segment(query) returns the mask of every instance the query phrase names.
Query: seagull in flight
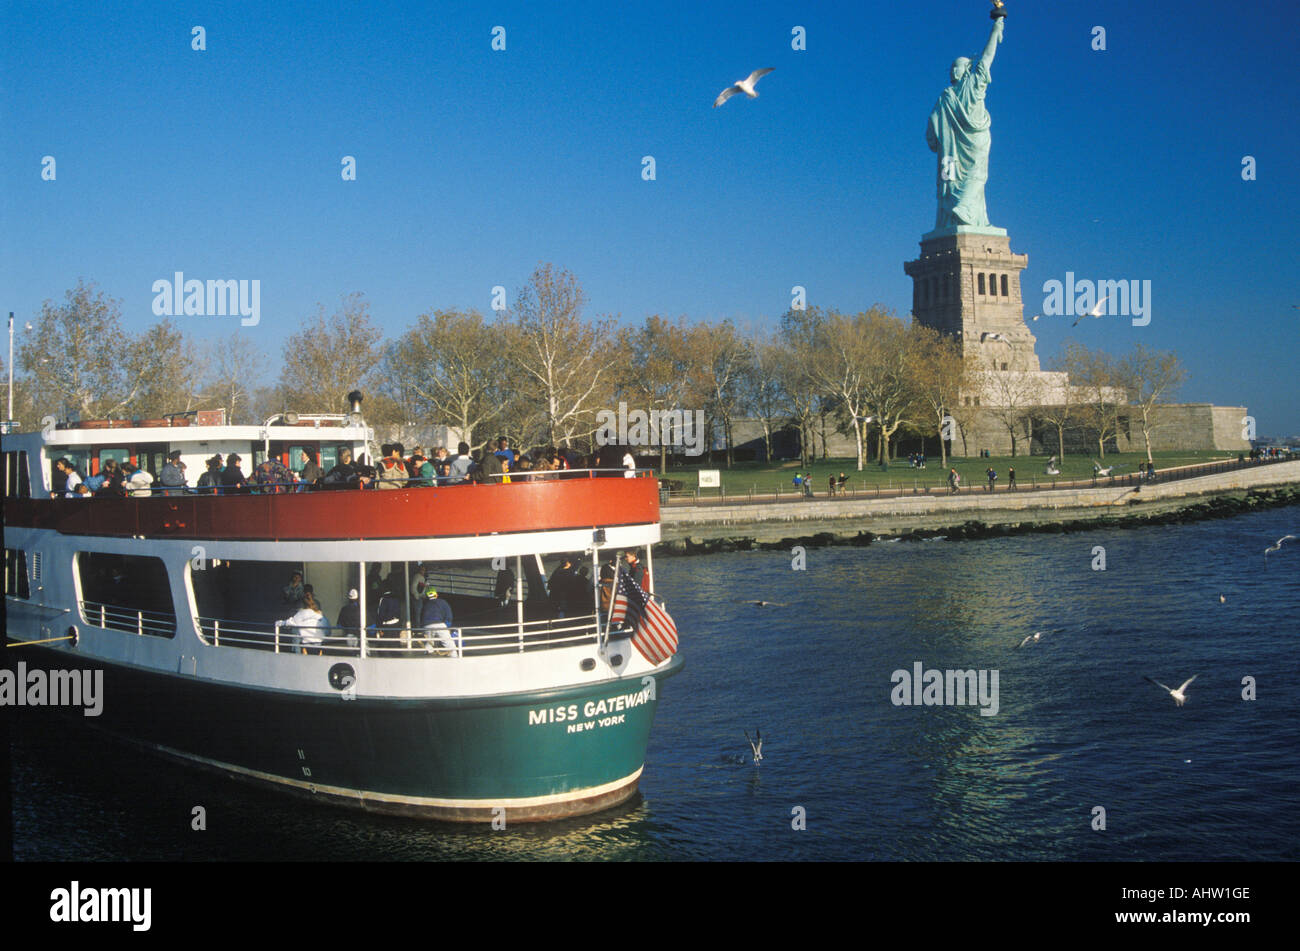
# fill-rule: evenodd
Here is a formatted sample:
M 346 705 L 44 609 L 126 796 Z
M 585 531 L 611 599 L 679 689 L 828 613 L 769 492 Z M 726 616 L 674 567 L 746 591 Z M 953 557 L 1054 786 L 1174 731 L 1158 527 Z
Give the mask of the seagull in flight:
M 761 608 L 771 606 L 790 606 L 786 603 L 775 602 L 760 600 L 748 600 L 739 602 L 737 603 L 742 603 L 755 605 Z
M 1030 319 L 1033 321 L 1037 321 L 1040 317 L 1042 315 L 1035 315 Z
M 1187 698 L 1185 692 L 1186 688 L 1195 680 L 1198 675 L 1194 675 L 1175 690 L 1164 684 L 1149 677 L 1145 677 L 1144 679 L 1162 688 L 1168 692 L 1174 700 L 1177 706 L 1181 708 L 1184 704 Z
M 1106 303 L 1108 299 L 1108 295 L 1101 298 L 1089 313 L 1081 315 L 1077 318 L 1072 326 L 1077 326 L 1080 321 L 1087 317 L 1092 317 L 1094 318 L 1102 316 L 1102 312 L 1105 308 Z
M 772 72 L 775 68 L 764 68 L 753 71 L 746 79 L 738 81 L 722 91 L 713 104 L 714 109 L 721 105 L 734 95 L 742 92 L 751 98 L 757 98 L 758 94 L 753 88 L 760 78 L 768 73 Z
M 1031 642 L 1037 643 L 1041 638 L 1044 632 L 1039 631 L 1027 636 L 1017 645 L 1017 649 L 1022 648 Z
M 1282 548 L 1282 543 L 1287 540 L 1297 540 L 1297 536 L 1292 534 L 1288 534 L 1279 539 L 1276 543 L 1265 550 L 1264 554 L 1267 556 L 1269 553 L 1278 551 Z
M 747 731 L 744 731 L 745 738 L 749 742 L 752 751 L 754 764 L 758 765 L 763 758 L 762 753 L 762 742 L 761 731 L 756 728 L 756 741 L 749 738 Z

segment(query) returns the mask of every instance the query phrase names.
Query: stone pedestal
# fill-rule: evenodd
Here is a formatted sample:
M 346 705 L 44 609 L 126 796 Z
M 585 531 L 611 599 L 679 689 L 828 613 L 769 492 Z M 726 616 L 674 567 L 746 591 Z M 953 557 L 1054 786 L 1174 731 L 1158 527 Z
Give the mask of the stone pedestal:
M 1011 371 L 1038 372 L 1041 366 L 1035 350 L 1036 341 L 1024 318 L 1019 274 L 1027 265 L 1027 255 L 1012 254 L 1005 229 L 961 227 L 931 232 L 922 238 L 920 258 L 904 263 L 905 272 L 914 280 L 913 314 L 918 322 L 960 340 L 964 356 L 974 359 L 980 367 Z

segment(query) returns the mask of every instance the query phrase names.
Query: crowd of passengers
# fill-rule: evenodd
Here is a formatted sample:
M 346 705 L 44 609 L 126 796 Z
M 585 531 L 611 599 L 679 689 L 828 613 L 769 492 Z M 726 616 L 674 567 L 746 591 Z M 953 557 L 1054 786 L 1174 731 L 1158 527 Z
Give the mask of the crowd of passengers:
M 417 446 L 408 456 L 402 443 L 383 443 L 380 457 L 373 466 L 362 457 L 354 461 L 351 448 L 339 447 L 335 466 L 326 472 L 307 451 L 297 450 L 299 469 L 291 469 L 275 458 L 266 460 L 244 474 L 242 457 L 238 453 L 218 454 L 206 460 L 206 470 L 191 487 L 180 450 L 172 450 L 158 477 L 132 463 L 106 460 L 99 474 L 83 478 L 71 461 L 63 457 L 54 463 L 65 484 L 51 492 L 51 497 L 84 498 L 192 494 L 262 494 L 305 491 L 309 489 L 395 489 L 411 487 L 491 482 L 528 481 L 540 473 L 585 468 L 622 468 L 630 476 L 637 466 L 630 452 L 607 447 L 599 454 L 583 455 L 571 449 L 541 448 L 522 454 L 510 447 L 508 437 L 499 437 L 495 449 L 471 450 L 466 442 L 459 443 L 457 454 L 451 455 L 446 447 L 437 447 L 430 458 Z
M 454 611 L 425 573 L 425 563 L 415 563 L 409 587 L 410 627 L 403 627 L 402 593 L 406 584 L 393 573 L 382 577 L 376 563 L 367 579 L 367 637 L 380 639 L 379 647 L 396 647 L 459 657 L 461 646 L 461 630 L 454 627 Z M 333 626 L 310 583 L 304 583 L 303 573 L 294 570 L 282 590 L 283 601 L 296 607 L 295 613 L 281 621 L 281 631 L 290 649 L 306 654 L 335 653 L 331 648 L 356 648 L 362 625 L 359 590 L 351 588 Z M 592 586 L 587 564 L 563 555 L 546 582 L 547 596 L 557 618 L 584 616 L 592 611 Z M 612 554 L 601 566 L 599 576 L 601 612 L 609 611 L 618 557 Z M 630 575 L 642 588 L 649 589 L 651 577 L 634 550 L 623 551 L 619 570 Z M 508 567 L 497 571 L 492 598 L 504 607 L 515 591 L 515 575 Z

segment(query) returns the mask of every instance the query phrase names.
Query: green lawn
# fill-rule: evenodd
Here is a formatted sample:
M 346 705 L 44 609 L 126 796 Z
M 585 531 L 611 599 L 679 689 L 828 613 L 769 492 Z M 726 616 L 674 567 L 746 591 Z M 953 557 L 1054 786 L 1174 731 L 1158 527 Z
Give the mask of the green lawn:
M 870 464 L 861 472 L 856 471 L 854 458 L 835 458 L 814 463 L 811 470 L 815 495 L 826 497 L 828 477 L 843 472 L 850 477 L 849 486 L 856 490 L 895 487 L 930 486 L 946 489 L 948 475 L 936 456 L 928 458 L 925 470 L 912 469 L 905 458 L 891 462 L 887 471 L 882 471 L 877 464 Z M 727 495 L 759 494 L 796 492 L 792 480 L 795 473 L 803 471 L 797 461 L 779 464 L 738 463 L 730 471 L 720 464 L 668 470 L 666 478 L 682 481 L 684 493 L 693 494 L 698 482 L 698 468 L 720 468 L 722 485 Z M 999 490 L 1006 489 L 1008 467 L 1015 465 L 1018 485 L 1029 486 L 1033 480 L 1052 481 L 1044 473 L 1048 456 L 1016 456 L 950 459 L 949 464 L 960 473 L 963 488 L 984 486 L 987 482 L 985 471 L 991 466 L 998 474 L 996 485 Z M 1223 451 L 1153 452 L 1157 470 L 1198 463 L 1236 459 L 1238 453 Z M 1093 472 L 1093 456 L 1073 455 L 1061 460 L 1059 480 L 1091 478 Z M 1109 453 L 1102 464 L 1116 466 L 1115 475 L 1134 473 L 1146 459 L 1145 452 Z M 718 496 L 718 489 L 707 488 L 701 491 L 704 497 Z

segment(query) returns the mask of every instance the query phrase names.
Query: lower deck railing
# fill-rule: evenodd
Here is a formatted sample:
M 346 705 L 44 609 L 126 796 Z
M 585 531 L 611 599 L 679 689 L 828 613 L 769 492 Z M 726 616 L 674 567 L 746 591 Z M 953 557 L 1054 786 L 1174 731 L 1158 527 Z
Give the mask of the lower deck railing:
M 264 624 L 200 617 L 194 617 L 201 640 L 213 646 L 256 649 L 274 652 L 330 656 L 423 657 L 459 657 L 528 652 L 586 643 L 593 644 L 599 640 L 596 615 L 581 616 L 490 625 L 461 626 L 456 624 L 413 627 L 370 625 L 364 630 L 334 626 L 310 627 L 292 626 L 282 621 Z
M 144 635 L 167 637 L 174 636 L 176 628 L 176 616 L 168 612 L 146 611 L 91 601 L 82 601 L 79 606 L 86 623 L 109 629 Z

